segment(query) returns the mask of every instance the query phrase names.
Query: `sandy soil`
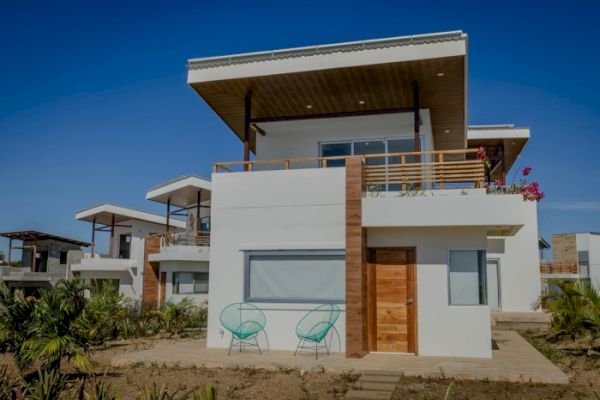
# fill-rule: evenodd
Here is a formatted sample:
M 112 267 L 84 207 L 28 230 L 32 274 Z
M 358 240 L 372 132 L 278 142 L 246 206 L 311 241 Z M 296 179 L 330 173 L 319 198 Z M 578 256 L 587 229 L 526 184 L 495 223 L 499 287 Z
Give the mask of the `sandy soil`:
M 159 343 L 149 339 L 117 342 L 108 349 L 97 352 L 94 357 L 99 374 L 107 373 L 101 379 L 107 380 L 120 392 L 124 399 L 134 399 L 145 385 L 151 385 L 155 382 L 160 386 L 164 385 L 171 392 L 185 393 L 198 386 L 213 385 L 218 388 L 218 400 L 240 399 L 282 400 L 286 399 L 295 400 L 340 399 L 358 376 L 352 373 L 334 374 L 311 371 L 286 370 L 272 371 L 257 369 L 214 369 L 192 368 L 167 368 L 159 365 L 151 366 L 134 366 L 127 368 L 109 368 L 111 357 L 118 352 L 144 349 Z M 449 399 L 586 399 L 600 400 L 600 360 L 582 356 L 571 356 L 556 350 L 554 346 L 535 339 L 529 339 L 548 357 L 567 373 L 571 379 L 571 385 L 559 385 L 522 384 L 474 381 L 427 380 L 415 378 L 404 378 L 394 394 L 393 399 L 443 399 L 450 386 Z M 1 355 L 0 363 L 11 363 L 10 356 Z M 72 394 L 67 394 L 65 398 L 71 398 Z

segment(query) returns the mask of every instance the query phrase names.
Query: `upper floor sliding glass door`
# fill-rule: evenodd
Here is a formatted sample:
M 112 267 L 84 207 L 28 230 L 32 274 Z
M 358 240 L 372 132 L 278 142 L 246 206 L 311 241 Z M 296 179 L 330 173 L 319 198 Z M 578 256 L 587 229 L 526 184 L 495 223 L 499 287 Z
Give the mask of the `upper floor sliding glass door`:
M 327 157 L 380 154 L 401 153 L 406 153 L 415 152 L 414 137 L 393 137 L 366 139 L 361 139 L 345 140 L 333 142 L 324 142 L 320 143 L 320 157 Z M 404 156 L 404 160 L 399 156 L 372 157 L 366 158 L 365 165 L 384 165 L 388 166 L 404 162 L 408 164 L 415 163 L 419 160 L 415 155 Z M 400 190 L 402 185 L 399 183 L 386 183 L 376 190 L 395 191 Z M 345 160 L 330 160 L 326 163 L 328 167 L 339 167 L 345 165 Z M 421 135 L 421 143 L 425 149 L 425 138 Z M 422 156 L 420 162 L 426 162 L 428 157 Z M 411 184 L 406 187 L 411 187 L 415 186 Z

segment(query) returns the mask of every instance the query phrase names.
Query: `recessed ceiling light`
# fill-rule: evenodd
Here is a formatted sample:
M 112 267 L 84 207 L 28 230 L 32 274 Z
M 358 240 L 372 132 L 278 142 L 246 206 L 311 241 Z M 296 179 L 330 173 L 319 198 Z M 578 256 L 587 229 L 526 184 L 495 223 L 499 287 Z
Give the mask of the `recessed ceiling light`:
M 358 104 L 363 105 L 366 103 L 364 100 L 360 100 L 359 99 Z
M 307 104 L 309 105 L 306 105 L 307 110 L 308 109 L 312 109 L 313 106 L 311 104 Z
M 437 74 L 438 77 L 443 77 L 444 75 L 444 73 L 442 72 L 440 72 L 438 73 Z
M 448 133 L 452 132 L 448 129 L 447 129 L 443 132 Z

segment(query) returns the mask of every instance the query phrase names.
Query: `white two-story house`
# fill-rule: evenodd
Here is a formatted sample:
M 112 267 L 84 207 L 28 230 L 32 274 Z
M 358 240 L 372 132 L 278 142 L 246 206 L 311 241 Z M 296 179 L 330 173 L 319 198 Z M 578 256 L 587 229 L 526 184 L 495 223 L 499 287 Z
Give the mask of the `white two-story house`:
M 463 32 L 449 32 L 189 60 L 187 82 L 243 143 L 242 161 L 214 163 L 211 187 L 210 292 L 207 347 L 228 347 L 231 339 L 223 334 L 218 315 L 229 303 L 250 302 L 261 308 L 267 316 L 266 332 L 271 349 L 295 349 L 298 343 L 294 329 L 299 319 L 309 310 L 323 303 L 336 303 L 343 310 L 336 324 L 340 337 L 340 347 L 348 357 L 361 357 L 370 352 L 394 352 L 436 356 L 491 357 L 492 348 L 490 314 L 494 311 L 531 311 L 540 294 L 540 276 L 538 264 L 536 203 L 520 195 L 486 191 L 486 183 L 506 176 L 529 137 L 529 130 L 508 126 L 468 127 L 468 39 Z M 480 148 L 484 148 L 489 159 L 482 160 Z
M 77 220 L 90 222 L 92 228 L 90 252 L 85 254 L 80 263 L 71 265 L 71 273 L 78 274 L 85 283 L 94 286 L 109 282 L 113 284 L 125 298 L 135 301 L 141 301 L 144 287 L 143 271 L 148 258 L 146 246 L 146 241 L 149 236 L 158 238 L 161 233 L 171 230 L 184 230 L 187 222 L 173 218 L 169 220 L 164 216 L 148 212 L 107 203 L 103 203 L 77 212 L 76 216 Z M 108 235 L 108 252 L 103 254 L 99 253 L 96 248 L 97 234 L 103 232 Z
M 173 217 L 185 218 L 185 230 L 168 230 L 160 236 L 158 252 L 150 252 L 147 256 L 146 275 L 157 278 L 158 290 L 153 290 L 152 279 L 146 279 L 146 284 L 144 288 L 146 302 L 150 304 L 160 304 L 165 301 L 178 303 L 185 298 L 192 300 L 196 305 L 201 306 L 208 300 L 210 234 L 210 181 L 201 177 L 190 175 L 186 175 L 156 186 L 149 190 L 146 195 L 146 199 L 166 205 L 166 214 L 169 224 Z M 147 241 L 157 240 L 151 238 Z

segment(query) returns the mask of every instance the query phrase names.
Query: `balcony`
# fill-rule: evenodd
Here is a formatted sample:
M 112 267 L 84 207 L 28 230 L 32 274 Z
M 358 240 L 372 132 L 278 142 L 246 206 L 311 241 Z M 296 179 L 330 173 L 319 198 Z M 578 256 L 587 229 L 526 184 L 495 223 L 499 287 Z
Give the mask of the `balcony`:
M 476 159 L 477 149 L 412 152 L 358 155 L 354 156 L 320 157 L 226 162 L 214 163 L 213 168 L 213 173 L 226 172 L 244 172 L 274 170 L 282 170 L 344 166 L 349 158 L 360 158 L 363 165 L 363 183 L 365 192 L 397 191 L 405 192 L 438 189 L 483 188 L 486 171 L 484 161 Z
M 361 226 L 371 228 L 402 227 L 420 228 L 443 227 L 478 227 L 485 230 L 489 236 L 513 236 L 526 224 L 535 220 L 536 202 L 524 201 L 522 194 L 496 191 L 489 195 L 484 186 L 486 171 L 485 162 L 476 158 L 477 149 L 454 150 L 376 154 L 355 156 L 321 157 L 216 163 L 214 167 L 213 185 L 219 188 L 219 206 L 223 208 L 234 207 L 262 208 L 267 207 L 294 207 L 300 205 L 322 206 L 347 202 L 348 182 L 361 191 Z
M 149 261 L 155 262 L 174 261 L 209 261 L 210 232 L 166 232 L 159 235 L 160 239 L 160 253 L 149 254 Z
M 96 272 L 100 271 L 123 272 L 127 272 L 134 268 L 137 268 L 137 263 L 135 259 L 112 258 L 107 255 L 95 253 L 94 255 L 87 253 L 85 253 L 83 258 L 79 264 L 73 264 L 70 269 L 74 272 Z
M 589 266 L 582 264 L 581 265 L 575 262 L 570 263 L 548 262 L 540 262 L 540 273 L 542 277 L 547 279 L 556 278 L 589 278 Z

